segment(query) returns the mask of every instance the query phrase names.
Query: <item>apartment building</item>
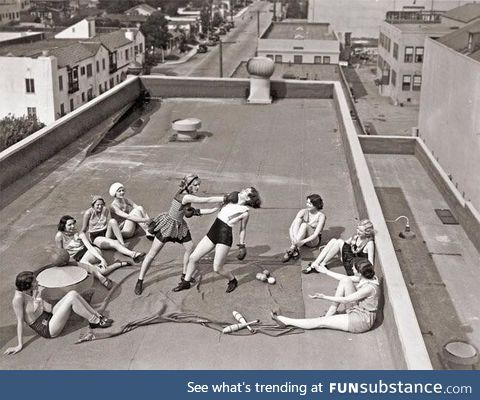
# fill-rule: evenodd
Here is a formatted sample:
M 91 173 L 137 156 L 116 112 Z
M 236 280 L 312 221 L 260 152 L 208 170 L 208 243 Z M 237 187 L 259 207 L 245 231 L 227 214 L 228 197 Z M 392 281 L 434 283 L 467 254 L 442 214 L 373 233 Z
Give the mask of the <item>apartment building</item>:
M 330 28 L 329 23 L 307 23 L 302 21 L 294 22 L 272 22 L 258 41 L 257 54 L 263 56 L 273 59 L 277 63 L 310 64 L 338 64 L 340 52 L 340 43 L 335 33 Z
M 418 104 L 420 100 L 420 92 L 422 85 L 422 72 L 425 50 L 425 38 L 438 38 L 452 31 L 452 27 L 441 23 L 440 13 L 436 12 L 413 11 L 401 12 L 392 11 L 387 13 L 386 19 L 380 26 L 377 65 L 377 74 L 379 93 L 384 96 L 390 97 L 394 103 L 403 105 L 412 104 Z
M 452 182 L 462 195 L 468 206 L 475 213 L 480 213 L 480 178 L 478 173 L 480 166 L 480 19 L 436 40 L 427 37 L 425 44 L 426 57 L 423 66 L 424 80 L 421 95 L 419 118 L 419 135 L 423 140 Z
M 3 72 L 0 77 L 0 118 L 10 113 L 18 116 L 28 114 L 36 115 L 41 122 L 48 124 L 70 112 L 124 80 L 131 69 L 137 70 L 139 65 L 143 65 L 145 45 L 143 35 L 136 29 L 123 29 L 99 35 L 95 35 L 95 25 L 93 20 L 84 20 L 61 32 L 52 40 L 8 46 L 0 48 L 0 67 Z
M 0 0 L 0 26 L 8 24 L 12 22 L 16 22 L 20 21 L 20 16 L 22 12 L 30 8 L 30 0 Z

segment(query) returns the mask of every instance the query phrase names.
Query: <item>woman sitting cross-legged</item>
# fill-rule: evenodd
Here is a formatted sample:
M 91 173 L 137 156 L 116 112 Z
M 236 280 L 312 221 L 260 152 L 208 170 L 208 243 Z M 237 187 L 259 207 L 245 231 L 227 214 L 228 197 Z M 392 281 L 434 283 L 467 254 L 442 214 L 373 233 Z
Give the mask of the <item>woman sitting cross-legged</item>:
M 323 209 L 323 201 L 320 195 L 316 194 L 313 194 L 306 197 L 306 208 L 302 209 L 298 212 L 289 229 L 289 233 L 291 244 L 290 248 L 287 250 L 283 257 L 283 262 L 288 262 L 291 258 L 296 259 L 300 258 L 300 253 L 299 249 L 303 246 L 312 247 L 318 247 L 321 241 L 321 234 L 325 224 L 326 219 L 325 215 L 320 211 Z
M 17 346 L 6 349 L 5 354 L 15 354 L 22 350 L 23 346 L 23 323 L 26 322 L 36 333 L 45 338 L 53 338 L 59 335 L 66 325 L 72 311 L 87 320 L 91 328 L 107 328 L 111 326 L 114 321 L 103 316 L 93 309 L 84 298 L 79 295 L 76 291 L 70 291 L 60 300 L 53 307 L 47 302 L 42 299 L 37 280 L 35 274 L 30 271 L 24 271 L 17 275 L 15 284 L 16 288 L 15 294 L 12 302 L 14 311 L 17 319 L 17 330 L 18 344 Z
M 357 258 L 367 258 L 373 266 L 374 262 L 374 252 L 375 254 L 374 237 L 375 232 L 372 222 L 366 219 L 359 222 L 357 229 L 357 234 L 349 238 L 345 241 L 341 239 L 331 239 L 322 250 L 316 260 L 301 272 L 307 274 L 314 272 L 320 272 L 319 266 L 324 266 L 337 255 L 340 256 L 346 272 L 348 276 L 353 276 L 353 261 Z
M 335 295 L 331 296 L 319 293 L 308 296 L 313 299 L 323 299 L 333 302 L 324 317 L 297 319 L 285 317 L 272 312 L 271 317 L 281 326 L 294 326 L 303 329 L 333 329 L 357 333 L 365 332 L 371 329 L 375 321 L 379 305 L 380 291 L 379 282 L 375 274 L 372 264 L 366 259 L 357 259 L 354 262 L 353 268 L 354 276 L 347 276 L 330 271 L 324 266 L 319 266 L 319 272 L 326 274 L 339 281 Z M 336 314 L 340 304 L 345 304 L 346 314 Z

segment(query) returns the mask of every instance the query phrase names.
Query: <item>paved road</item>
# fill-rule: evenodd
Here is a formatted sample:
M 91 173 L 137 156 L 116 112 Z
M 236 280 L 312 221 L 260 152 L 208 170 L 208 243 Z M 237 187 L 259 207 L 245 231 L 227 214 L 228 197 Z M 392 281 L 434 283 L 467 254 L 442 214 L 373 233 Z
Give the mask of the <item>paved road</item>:
M 231 76 L 241 61 L 245 61 L 255 55 L 257 44 L 257 10 L 259 19 L 260 33 L 264 31 L 272 19 L 272 14 L 269 10 L 270 8 L 270 3 L 264 2 L 256 2 L 251 5 L 247 11 L 240 16 L 235 18 L 235 28 L 230 31 L 227 35 L 221 36 L 222 42 L 236 42 L 223 44 L 223 76 L 227 77 Z M 152 74 L 162 74 L 184 76 L 192 76 L 219 77 L 219 45 L 213 47 L 209 47 L 207 53 L 194 55 L 188 62 L 183 64 L 164 66 L 157 66 L 152 69 Z

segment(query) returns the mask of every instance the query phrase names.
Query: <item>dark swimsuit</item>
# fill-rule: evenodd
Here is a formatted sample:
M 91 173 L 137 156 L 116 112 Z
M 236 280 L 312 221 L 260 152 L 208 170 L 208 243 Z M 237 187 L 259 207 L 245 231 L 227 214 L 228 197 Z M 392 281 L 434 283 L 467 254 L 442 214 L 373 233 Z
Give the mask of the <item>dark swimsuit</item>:
M 233 238 L 232 227 L 231 227 L 221 220 L 217 218 L 214 222 L 206 236 L 215 244 L 223 244 L 227 246 L 231 247 L 233 243 Z
M 370 241 L 371 240 L 367 240 L 361 247 L 357 247 L 355 243 L 351 244 L 344 243 L 342 250 L 342 259 L 343 265 L 348 276 L 353 276 L 354 274 L 353 269 L 353 265 L 355 258 L 368 258 L 368 254 L 363 252 L 363 250 Z
M 49 323 L 53 315 L 53 314 L 49 312 L 43 311 L 43 312 L 33 323 L 29 325 L 36 333 L 45 338 L 51 338 L 50 332 L 49 329 Z

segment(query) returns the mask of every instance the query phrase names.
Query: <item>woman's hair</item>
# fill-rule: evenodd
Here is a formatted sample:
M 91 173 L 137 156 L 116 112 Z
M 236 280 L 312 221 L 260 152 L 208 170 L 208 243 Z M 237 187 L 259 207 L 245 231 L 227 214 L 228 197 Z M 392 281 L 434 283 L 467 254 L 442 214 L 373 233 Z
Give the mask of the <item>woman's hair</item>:
M 375 233 L 374 226 L 373 228 L 373 224 L 370 220 L 366 219 L 363 219 L 365 220 L 360 221 L 358 225 L 358 227 L 363 229 L 366 237 L 373 237 Z
M 33 272 L 29 271 L 24 271 L 22 272 L 21 272 L 16 276 L 15 285 L 18 290 L 23 292 L 29 290 L 32 286 L 33 281 L 35 280 L 35 276 Z
M 180 189 L 180 193 L 185 192 L 190 193 L 190 186 L 197 180 L 199 180 L 199 177 L 195 174 L 187 174 L 187 175 L 183 177 L 179 185 Z
M 312 194 L 308 196 L 307 197 L 307 198 L 318 211 L 319 209 L 319 211 L 323 209 L 323 201 L 320 195 L 316 194 Z
M 104 206 L 106 203 L 103 197 L 99 195 L 94 195 L 92 198 L 91 206 L 93 207 L 97 201 L 101 200 L 103 203 Z
M 354 262 L 354 265 L 357 270 L 364 278 L 368 279 L 372 279 L 375 275 L 374 267 L 373 266 L 368 259 L 360 258 Z
M 65 216 L 62 216 L 57 226 L 58 231 L 63 232 L 65 231 L 67 221 L 72 220 L 76 221 L 75 220 L 72 216 L 68 215 L 63 215 Z
M 249 195 L 248 196 L 248 200 L 244 204 L 253 208 L 260 208 L 262 202 L 259 194 L 258 190 L 253 187 L 249 187 L 250 191 Z

